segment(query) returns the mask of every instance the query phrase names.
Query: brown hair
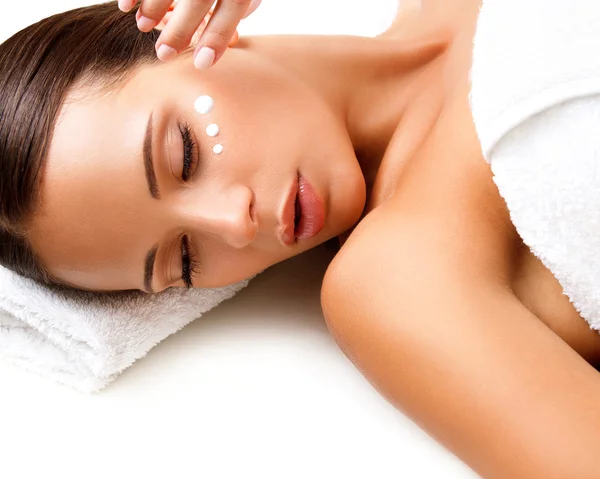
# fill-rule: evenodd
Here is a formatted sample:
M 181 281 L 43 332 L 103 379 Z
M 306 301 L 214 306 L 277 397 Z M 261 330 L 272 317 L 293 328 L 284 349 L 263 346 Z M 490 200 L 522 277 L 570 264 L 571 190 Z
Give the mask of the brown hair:
M 76 9 L 52 16 L 22 30 L 0 45 L 0 265 L 46 285 L 65 285 L 60 281 L 53 278 L 40 262 L 28 239 L 27 226 L 32 219 L 39 204 L 42 172 L 57 117 L 67 94 L 77 83 L 84 82 L 113 87 L 125 79 L 136 67 L 158 61 L 155 52 L 155 44 L 160 32 L 156 30 L 144 34 L 137 28 L 135 17 L 137 7 L 127 13 L 120 12 L 116 1 Z

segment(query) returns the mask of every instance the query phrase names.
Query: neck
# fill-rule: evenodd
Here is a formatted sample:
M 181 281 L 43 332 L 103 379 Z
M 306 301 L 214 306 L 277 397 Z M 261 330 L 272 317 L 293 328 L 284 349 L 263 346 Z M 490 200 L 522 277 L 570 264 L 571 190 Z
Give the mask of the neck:
M 252 48 L 269 57 L 280 66 L 287 69 L 319 95 L 325 101 L 348 132 L 367 183 L 372 183 L 394 133 L 407 111 L 414 111 L 414 102 L 423 97 L 422 93 L 431 84 L 423 74 L 446 50 L 448 43 L 438 34 L 427 33 L 400 39 L 385 37 L 373 38 L 342 36 L 278 36 L 276 42 L 271 41 L 273 37 L 254 37 L 246 40 Z

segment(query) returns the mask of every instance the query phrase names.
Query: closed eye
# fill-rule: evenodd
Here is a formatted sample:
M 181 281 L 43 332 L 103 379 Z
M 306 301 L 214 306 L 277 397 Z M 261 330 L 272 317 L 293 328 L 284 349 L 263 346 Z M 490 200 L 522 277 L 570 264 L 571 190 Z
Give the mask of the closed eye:
M 183 236 L 181 241 L 182 263 L 182 280 L 187 288 L 189 289 L 194 287 L 193 282 L 193 274 L 200 274 L 200 265 L 195 254 L 190 249 L 190 242 L 188 236 Z
M 199 160 L 199 156 L 197 153 L 197 145 L 193 137 L 189 124 L 184 123 L 179 125 L 183 143 L 183 161 L 182 174 L 181 178 L 184 182 L 188 182 L 193 176 L 197 168 Z
M 199 158 L 197 151 L 197 145 L 193 138 L 192 132 L 188 123 L 179 124 L 183 145 L 183 163 L 181 179 L 187 183 L 193 176 L 197 169 Z M 182 280 L 187 288 L 193 288 L 193 274 L 199 273 L 199 262 L 194 254 L 191 250 L 189 236 L 185 235 L 181 239 L 182 271 Z

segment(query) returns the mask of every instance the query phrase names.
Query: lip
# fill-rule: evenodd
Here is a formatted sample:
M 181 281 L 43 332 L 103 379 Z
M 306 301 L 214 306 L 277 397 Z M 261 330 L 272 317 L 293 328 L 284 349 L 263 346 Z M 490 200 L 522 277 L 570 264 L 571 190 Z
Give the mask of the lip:
M 298 172 L 292 184 L 289 188 L 284 201 L 280 216 L 280 223 L 279 238 L 282 244 L 286 246 L 291 246 L 295 244 L 298 239 L 308 239 L 317 235 L 323 227 L 325 219 L 325 213 L 323 201 L 319 197 L 310 183 Z M 295 227 L 296 217 L 296 198 L 298 198 L 301 213 L 297 227 Z
M 295 214 L 295 200 L 299 190 L 298 176 L 296 176 L 290 187 L 289 187 L 283 203 L 279 217 L 281 218 L 279 222 L 280 226 L 278 236 L 282 244 L 286 246 L 292 246 L 295 242 L 294 230 Z
M 300 205 L 301 216 L 299 219 L 298 224 L 294 232 L 294 236 L 298 239 L 309 239 L 317 235 L 323 227 L 325 219 L 325 211 L 323 202 L 307 179 L 299 174 L 299 192 L 298 197 Z

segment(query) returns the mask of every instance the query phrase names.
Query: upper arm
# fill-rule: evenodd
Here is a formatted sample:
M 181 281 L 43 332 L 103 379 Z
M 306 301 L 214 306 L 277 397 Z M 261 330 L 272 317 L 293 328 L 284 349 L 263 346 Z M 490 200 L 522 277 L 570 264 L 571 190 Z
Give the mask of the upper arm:
M 484 477 L 513 478 L 600 478 L 600 467 L 596 453 L 600 444 L 600 378 L 594 369 L 515 298 L 507 288 L 452 267 L 452 252 L 434 247 L 426 228 L 415 227 L 407 234 L 407 225 L 381 217 L 350 239 L 327 272 L 323 286 L 322 303 L 329 329 L 342 350 L 381 394 Z

